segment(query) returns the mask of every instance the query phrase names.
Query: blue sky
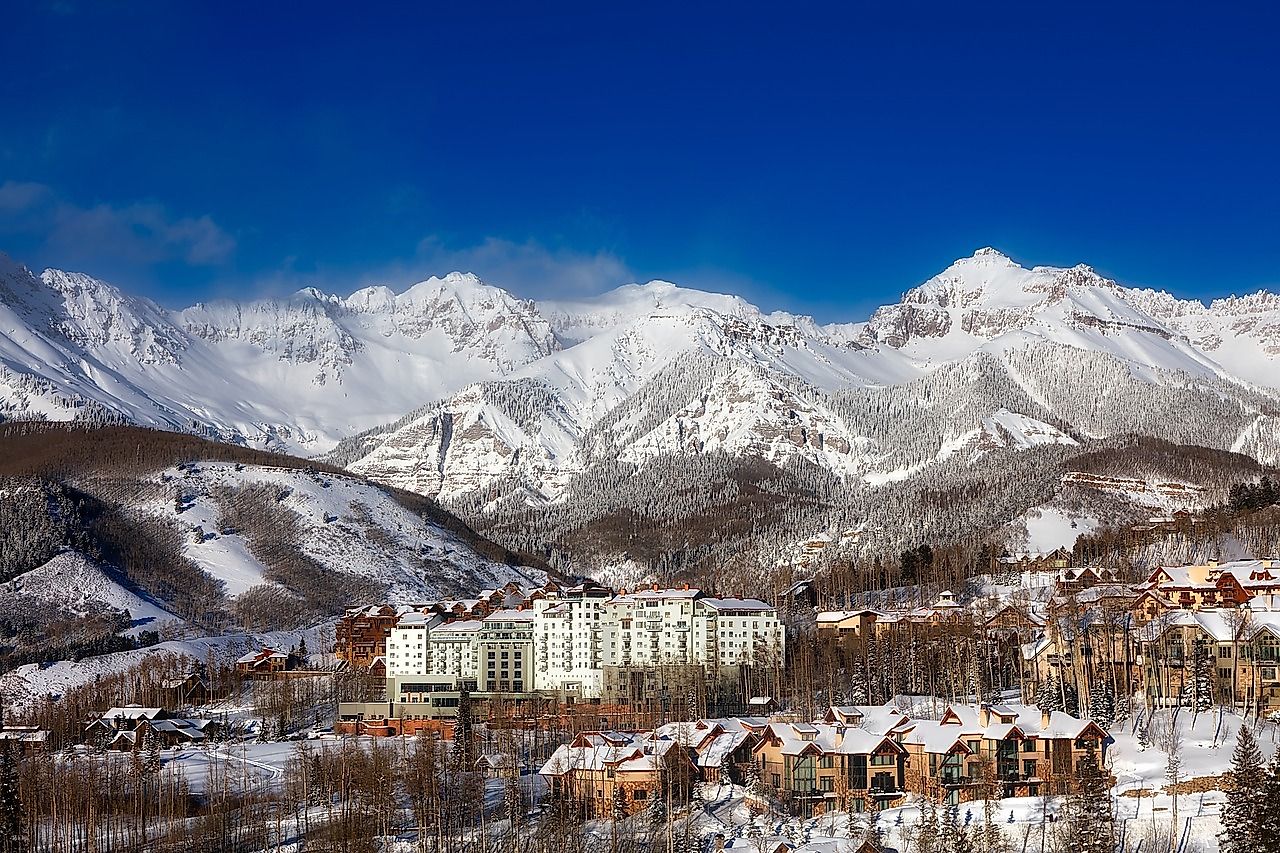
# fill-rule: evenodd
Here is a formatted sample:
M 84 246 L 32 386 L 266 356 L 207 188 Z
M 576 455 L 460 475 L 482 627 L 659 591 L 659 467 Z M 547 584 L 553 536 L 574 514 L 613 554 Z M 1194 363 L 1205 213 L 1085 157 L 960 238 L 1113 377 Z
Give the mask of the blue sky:
M 0 248 L 31 265 L 83 269 L 174 306 L 217 295 L 286 292 L 308 284 L 345 292 L 376 280 L 400 287 L 429 274 L 463 267 L 527 296 L 576 295 L 653 277 L 741 293 L 763 305 L 852 320 L 982 245 L 995 245 L 1024 263 L 1088 263 L 1121 280 L 1203 297 L 1280 284 L 1280 65 L 1275 58 L 1278 13 L 1268 7 L 1153 11 L 1070 4 L 716 4 L 420 4 L 374 9 L 355 5 L 115 3 L 10 4 L 0 31 Z

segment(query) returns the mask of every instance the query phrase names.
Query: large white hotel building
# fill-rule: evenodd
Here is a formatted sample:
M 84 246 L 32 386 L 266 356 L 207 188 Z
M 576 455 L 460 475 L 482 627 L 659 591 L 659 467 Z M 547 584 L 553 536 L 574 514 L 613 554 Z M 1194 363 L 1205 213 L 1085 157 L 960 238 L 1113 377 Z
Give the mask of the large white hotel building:
M 648 587 L 619 593 L 590 583 L 573 587 L 544 589 L 479 618 L 459 618 L 424 607 L 401 614 L 386 638 L 387 701 L 380 703 L 344 703 L 339 715 L 346 719 L 375 715 L 428 718 L 453 716 L 462 690 L 483 697 L 545 694 L 578 700 L 600 699 L 626 701 L 629 688 L 634 693 L 637 675 L 668 667 L 697 667 L 716 677 L 745 665 L 782 661 L 785 653 L 785 632 L 773 607 L 759 600 L 711 597 L 696 589 Z

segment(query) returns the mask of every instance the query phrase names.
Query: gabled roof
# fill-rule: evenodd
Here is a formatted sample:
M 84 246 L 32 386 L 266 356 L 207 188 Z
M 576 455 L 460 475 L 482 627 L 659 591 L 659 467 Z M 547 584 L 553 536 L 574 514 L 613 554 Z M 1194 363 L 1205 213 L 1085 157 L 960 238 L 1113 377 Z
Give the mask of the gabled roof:
M 901 742 L 905 745 L 921 746 L 925 753 L 945 754 L 956 752 L 973 754 L 963 739 L 963 733 L 958 726 L 927 720 L 912 720 Z
M 903 748 L 891 738 L 861 729 L 825 724 L 808 726 L 815 730 L 811 737 L 802 738 L 797 733 L 795 723 L 772 723 L 766 728 L 761 741 L 779 742 L 783 755 L 828 754 L 871 754 L 886 750 L 901 753 Z
M 164 709 L 157 707 L 144 707 L 136 705 L 130 705 L 121 707 L 112 707 L 100 715 L 103 720 L 119 719 L 138 720 L 144 719 L 151 720 L 164 714 Z
M 583 771 L 650 772 L 657 770 L 666 754 L 677 745 L 670 741 L 639 738 L 634 742 L 623 745 L 601 745 L 585 746 L 561 745 L 539 771 L 540 775 L 559 776 Z

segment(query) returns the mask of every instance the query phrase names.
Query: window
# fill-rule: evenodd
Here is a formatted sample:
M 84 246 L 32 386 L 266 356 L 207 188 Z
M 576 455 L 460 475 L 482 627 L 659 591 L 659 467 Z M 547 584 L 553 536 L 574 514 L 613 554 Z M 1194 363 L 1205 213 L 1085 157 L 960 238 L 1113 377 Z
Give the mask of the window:
M 822 792 L 830 792 L 834 790 L 834 780 L 831 776 L 826 776 L 821 778 L 820 782 Z
M 1036 775 L 1036 762 L 1033 758 L 1032 760 L 1025 760 L 1022 762 L 1023 768 L 1023 774 L 1028 777 L 1032 777 Z
M 644 789 L 635 789 L 632 794 L 632 800 L 647 800 L 648 791 Z
M 871 756 L 871 766 L 891 766 L 897 763 L 897 756 L 893 754 L 889 753 L 887 754 L 878 754 Z
M 830 755 L 822 755 L 819 766 L 824 769 L 831 769 L 834 765 L 834 757 Z

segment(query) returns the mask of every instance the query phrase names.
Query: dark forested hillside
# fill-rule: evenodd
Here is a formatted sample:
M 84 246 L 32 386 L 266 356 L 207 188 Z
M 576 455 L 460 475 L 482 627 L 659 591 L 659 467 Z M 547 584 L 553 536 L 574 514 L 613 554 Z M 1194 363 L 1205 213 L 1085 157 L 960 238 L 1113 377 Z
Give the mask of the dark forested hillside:
M 179 434 L 131 427 L 8 423 L 0 428 L 0 667 L 49 656 L 68 656 L 134 641 L 116 636 L 132 624 L 127 608 L 142 608 L 202 634 L 230 629 L 261 631 L 289 628 L 334 616 L 353 604 L 378 601 L 392 593 L 449 592 L 481 587 L 540 563 L 485 540 L 427 498 L 378 486 L 332 467 Z M 257 585 L 227 587 L 246 572 L 262 574 Z M 206 550 L 203 564 L 194 559 L 193 545 Z M 239 564 L 225 562 L 247 551 Z
M 347 477 L 359 477 L 336 466 L 233 444 L 209 441 L 187 434 L 122 425 L 93 426 L 75 423 L 37 422 L 0 422 L 0 478 L 32 478 L 49 481 L 123 480 L 142 476 L 170 466 L 192 461 L 217 461 L 315 471 Z M 490 560 L 517 565 L 541 565 L 537 558 L 500 547 L 476 533 L 458 518 L 427 497 L 382 485 L 377 486 L 403 506 L 427 520 L 465 538 L 476 552 Z

